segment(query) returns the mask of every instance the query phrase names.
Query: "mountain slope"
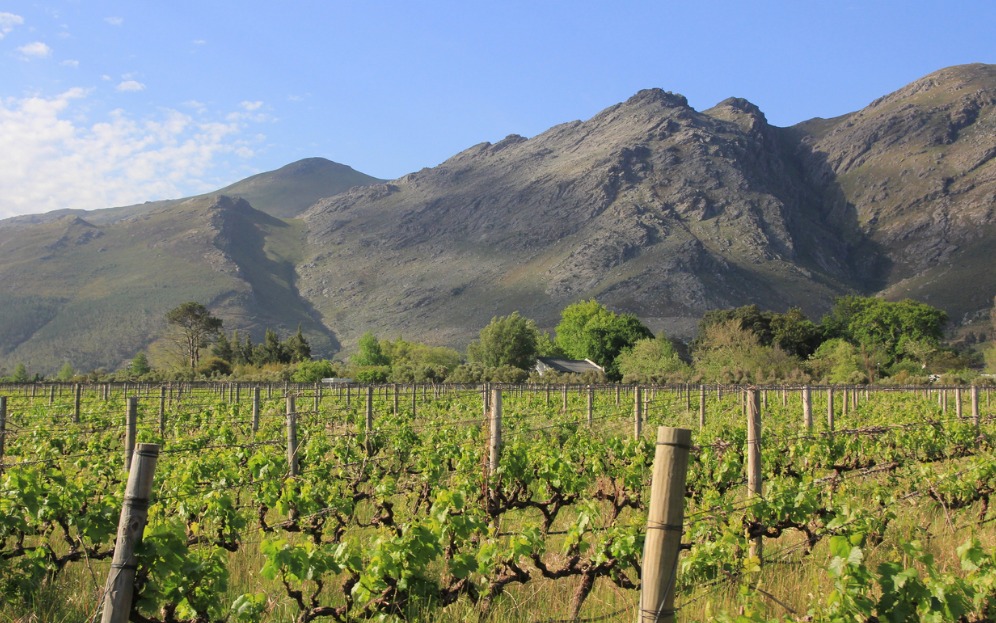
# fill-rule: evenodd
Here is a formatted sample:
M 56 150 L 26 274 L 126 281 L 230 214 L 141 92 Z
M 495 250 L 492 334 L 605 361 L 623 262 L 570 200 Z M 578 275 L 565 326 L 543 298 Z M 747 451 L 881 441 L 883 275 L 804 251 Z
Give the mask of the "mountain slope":
M 203 301 L 230 326 L 261 333 L 263 325 L 292 332 L 300 323 L 319 350 L 330 351 L 338 347 L 333 333 L 314 320 L 311 309 L 297 297 L 293 264 L 303 242 L 301 228 L 253 209 L 247 202 L 222 196 L 192 198 L 99 226 L 73 214 L 42 224 L 19 225 L 5 222 L 0 229 L 0 322 L 0 355 L 5 362 L 30 362 L 41 369 L 56 370 L 63 360 L 86 369 L 101 367 L 115 369 L 164 334 L 166 311 L 186 300 Z
M 855 213 L 866 236 L 877 245 L 888 264 L 884 294 L 893 297 L 913 297 L 948 309 L 957 322 L 989 308 L 996 288 L 996 272 L 991 269 L 996 237 L 993 214 L 996 203 L 996 66 L 977 64 L 942 69 L 874 102 L 862 110 L 836 119 L 801 124 L 797 129 L 804 143 L 825 162 Z
M 440 165 L 383 185 L 357 189 L 322 201 L 304 215 L 314 255 L 300 268 L 302 292 L 341 334 L 352 337 L 367 328 L 404 334 L 414 333 L 452 344 L 464 342 L 493 316 L 519 310 L 552 327 L 562 306 L 591 295 L 608 305 L 636 313 L 655 327 L 686 333 L 705 310 L 759 300 L 777 308 L 799 303 L 812 313 L 826 308 L 832 297 L 852 287 L 859 277 L 850 262 L 850 244 L 840 237 L 860 239 L 859 229 L 843 215 L 824 214 L 816 193 L 792 160 L 787 137 L 767 124 L 759 110 L 744 100 L 729 100 L 702 114 L 691 109 L 683 97 L 650 89 L 585 121 L 560 125 L 530 140 L 513 135 L 498 143 L 473 146 Z
M 561 124 L 531 138 L 512 135 L 499 142 L 477 144 L 436 166 L 384 183 L 321 159 L 305 160 L 200 197 L 88 212 L 64 212 L 0 220 L 0 368 L 22 362 L 51 373 L 66 359 L 78 368 L 118 367 L 140 349 L 162 343 L 164 311 L 187 300 L 201 301 L 225 319 L 227 328 L 260 333 L 265 325 L 289 332 L 300 325 L 320 356 L 352 345 L 364 331 L 463 348 L 492 317 L 518 311 L 551 329 L 564 305 L 593 296 L 615 310 L 634 312 L 654 330 L 688 338 L 707 309 L 754 303 L 776 311 L 797 305 L 817 319 L 839 294 L 855 292 L 897 298 L 912 296 L 945 309 L 958 324 L 987 313 L 996 289 L 994 208 L 996 204 L 996 66 L 970 65 L 940 70 L 851 114 L 782 128 L 770 126 L 756 105 L 734 97 L 697 112 L 682 96 L 651 88 L 586 120 Z M 354 187 L 328 192 L 339 173 Z

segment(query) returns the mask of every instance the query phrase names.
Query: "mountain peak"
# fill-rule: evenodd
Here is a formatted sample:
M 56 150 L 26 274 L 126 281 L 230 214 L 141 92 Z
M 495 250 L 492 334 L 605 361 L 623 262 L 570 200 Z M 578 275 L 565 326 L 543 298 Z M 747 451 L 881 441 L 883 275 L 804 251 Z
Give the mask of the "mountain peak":
M 665 91 L 659 88 L 652 88 L 639 91 L 625 102 L 625 106 L 630 107 L 635 106 L 658 105 L 668 108 L 690 108 L 686 97 L 680 94 L 669 91 Z

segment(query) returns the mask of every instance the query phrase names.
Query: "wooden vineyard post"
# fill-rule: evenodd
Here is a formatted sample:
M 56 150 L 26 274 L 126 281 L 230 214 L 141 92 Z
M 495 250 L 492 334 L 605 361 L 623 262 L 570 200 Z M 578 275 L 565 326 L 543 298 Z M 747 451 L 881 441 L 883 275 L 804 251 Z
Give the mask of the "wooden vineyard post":
M 956 418 L 960 420 L 963 416 L 962 399 L 962 390 L 960 386 L 955 389 L 955 406 Z
M 976 434 L 978 437 L 979 431 L 980 416 L 979 411 L 979 389 L 977 385 L 973 385 L 971 388 L 971 414 Z
M 125 623 L 129 622 L 137 565 L 135 550 L 141 540 L 147 519 L 149 499 L 151 493 L 154 473 L 159 452 L 159 446 L 155 444 L 141 444 L 136 448 L 133 466 L 129 473 L 111 566 L 106 580 L 101 623 Z
M 699 425 L 700 429 L 704 428 L 706 423 L 706 389 L 705 385 L 700 385 L 699 404 Z
M 252 412 L 251 429 L 253 433 L 257 432 L 259 427 L 260 409 L 260 388 L 257 386 L 253 388 L 252 397 Z
M 159 413 L 159 431 L 160 437 L 165 438 L 166 422 L 166 387 L 161 385 L 160 390 Z
M 78 383 L 74 385 L 74 400 L 73 423 L 80 423 L 82 391 L 82 385 Z
M 634 438 L 639 440 L 642 434 L 642 388 L 637 385 L 634 389 Z
M 590 429 L 593 425 L 593 417 L 594 395 L 594 391 L 591 385 L 588 385 L 587 390 L 587 424 Z
M 802 400 L 804 425 L 807 433 L 811 432 L 813 427 L 812 406 L 812 396 L 810 387 L 807 385 L 802 388 Z
M 748 426 L 747 439 L 748 450 L 747 461 L 748 497 L 761 497 L 763 488 L 761 462 L 761 411 L 758 393 L 755 388 L 749 388 L 746 398 L 748 413 L 747 422 Z M 760 563 L 762 556 L 762 537 L 758 536 L 751 539 L 750 550 L 750 555 L 757 558 Z
M 374 390 L 372 386 L 368 386 L 366 389 L 365 412 L 365 426 L 366 448 L 369 455 L 373 450 L 373 445 L 371 440 L 371 436 L 373 431 L 373 398 Z
M 124 467 L 126 472 L 130 471 L 133 453 L 135 449 L 137 428 L 137 412 L 138 398 L 134 396 L 127 398 L 126 409 L 126 427 L 125 444 Z
M 490 429 L 489 442 L 488 465 L 488 473 L 489 477 L 495 474 L 498 467 L 501 448 L 501 430 L 502 408 L 502 393 L 500 389 L 493 389 L 490 404 Z
M 2 471 L 2 464 L 5 447 L 6 428 L 7 406 L 7 396 L 0 396 L 0 471 Z
M 396 417 L 398 415 L 399 405 L 398 384 L 394 383 L 392 387 L 393 391 L 393 413 Z
M 288 476 L 294 479 L 298 474 L 298 453 L 297 430 L 296 424 L 297 420 L 295 406 L 295 397 L 289 394 L 286 398 L 286 417 L 287 439 L 287 457 L 289 469 Z
M 652 476 L 650 501 L 642 567 L 642 586 L 640 598 L 639 619 L 640 623 L 674 622 L 675 618 L 674 595 L 684 516 L 685 489 L 691 442 L 691 430 L 658 426 Z
M 834 431 L 834 396 L 832 387 L 827 387 L 827 427 L 830 432 Z

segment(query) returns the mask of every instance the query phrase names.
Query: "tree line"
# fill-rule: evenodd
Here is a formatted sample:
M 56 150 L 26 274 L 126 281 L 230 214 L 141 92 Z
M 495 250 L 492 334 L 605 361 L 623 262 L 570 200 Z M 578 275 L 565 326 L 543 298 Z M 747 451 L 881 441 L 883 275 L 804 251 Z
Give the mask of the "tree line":
M 225 334 L 222 322 L 200 303 L 187 302 L 167 312 L 166 320 L 183 362 L 182 369 L 153 370 L 144 353 L 137 354 L 123 374 L 131 378 L 233 378 L 311 382 L 330 377 L 349 378 L 361 383 L 600 382 L 654 383 L 675 382 L 733 383 L 818 382 L 841 384 L 926 382 L 932 375 L 953 374 L 952 380 L 970 380 L 985 364 L 980 353 L 956 349 L 944 343 L 946 312 L 910 299 L 895 302 L 853 295 L 838 298 L 829 312 L 816 323 L 796 307 L 779 313 L 752 305 L 707 311 L 700 320 L 696 337 L 689 344 L 652 331 L 633 314 L 613 312 L 593 298 L 565 306 L 552 333 L 540 329 L 535 321 L 516 312 L 493 318 L 464 351 L 399 339 L 380 339 L 371 331 L 360 337 L 355 350 L 345 360 L 312 359 L 310 345 L 301 330 L 284 338 L 268 328 L 259 344 L 237 330 Z M 539 357 L 593 361 L 604 370 L 583 375 L 540 375 L 535 368 Z M 30 380 L 21 366 L 14 372 L 17 379 Z M 60 370 L 60 377 L 72 376 L 72 368 Z M 996 336 L 996 309 L 994 305 L 993 332 Z

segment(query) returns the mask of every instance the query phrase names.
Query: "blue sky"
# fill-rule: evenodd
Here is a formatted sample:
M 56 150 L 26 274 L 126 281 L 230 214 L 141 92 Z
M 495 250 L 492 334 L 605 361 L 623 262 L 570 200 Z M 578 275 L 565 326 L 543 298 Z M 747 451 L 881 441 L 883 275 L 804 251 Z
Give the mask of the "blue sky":
M 380 2 L 212 0 L 153 2 L 114 0 L 23 0 L 0 5 L 0 217 L 65 208 L 93 209 L 201 193 L 305 157 L 320 156 L 389 180 L 437 163 L 478 142 L 499 140 L 510 133 L 533 136 L 556 124 L 589 117 L 645 88 L 658 87 L 684 95 L 700 111 L 732 95 L 757 103 L 774 125 L 790 125 L 816 116 L 831 117 L 860 109 L 874 99 L 942 67 L 971 62 L 996 63 L 996 4 L 993 0 L 939 1 L 633 1 Z

